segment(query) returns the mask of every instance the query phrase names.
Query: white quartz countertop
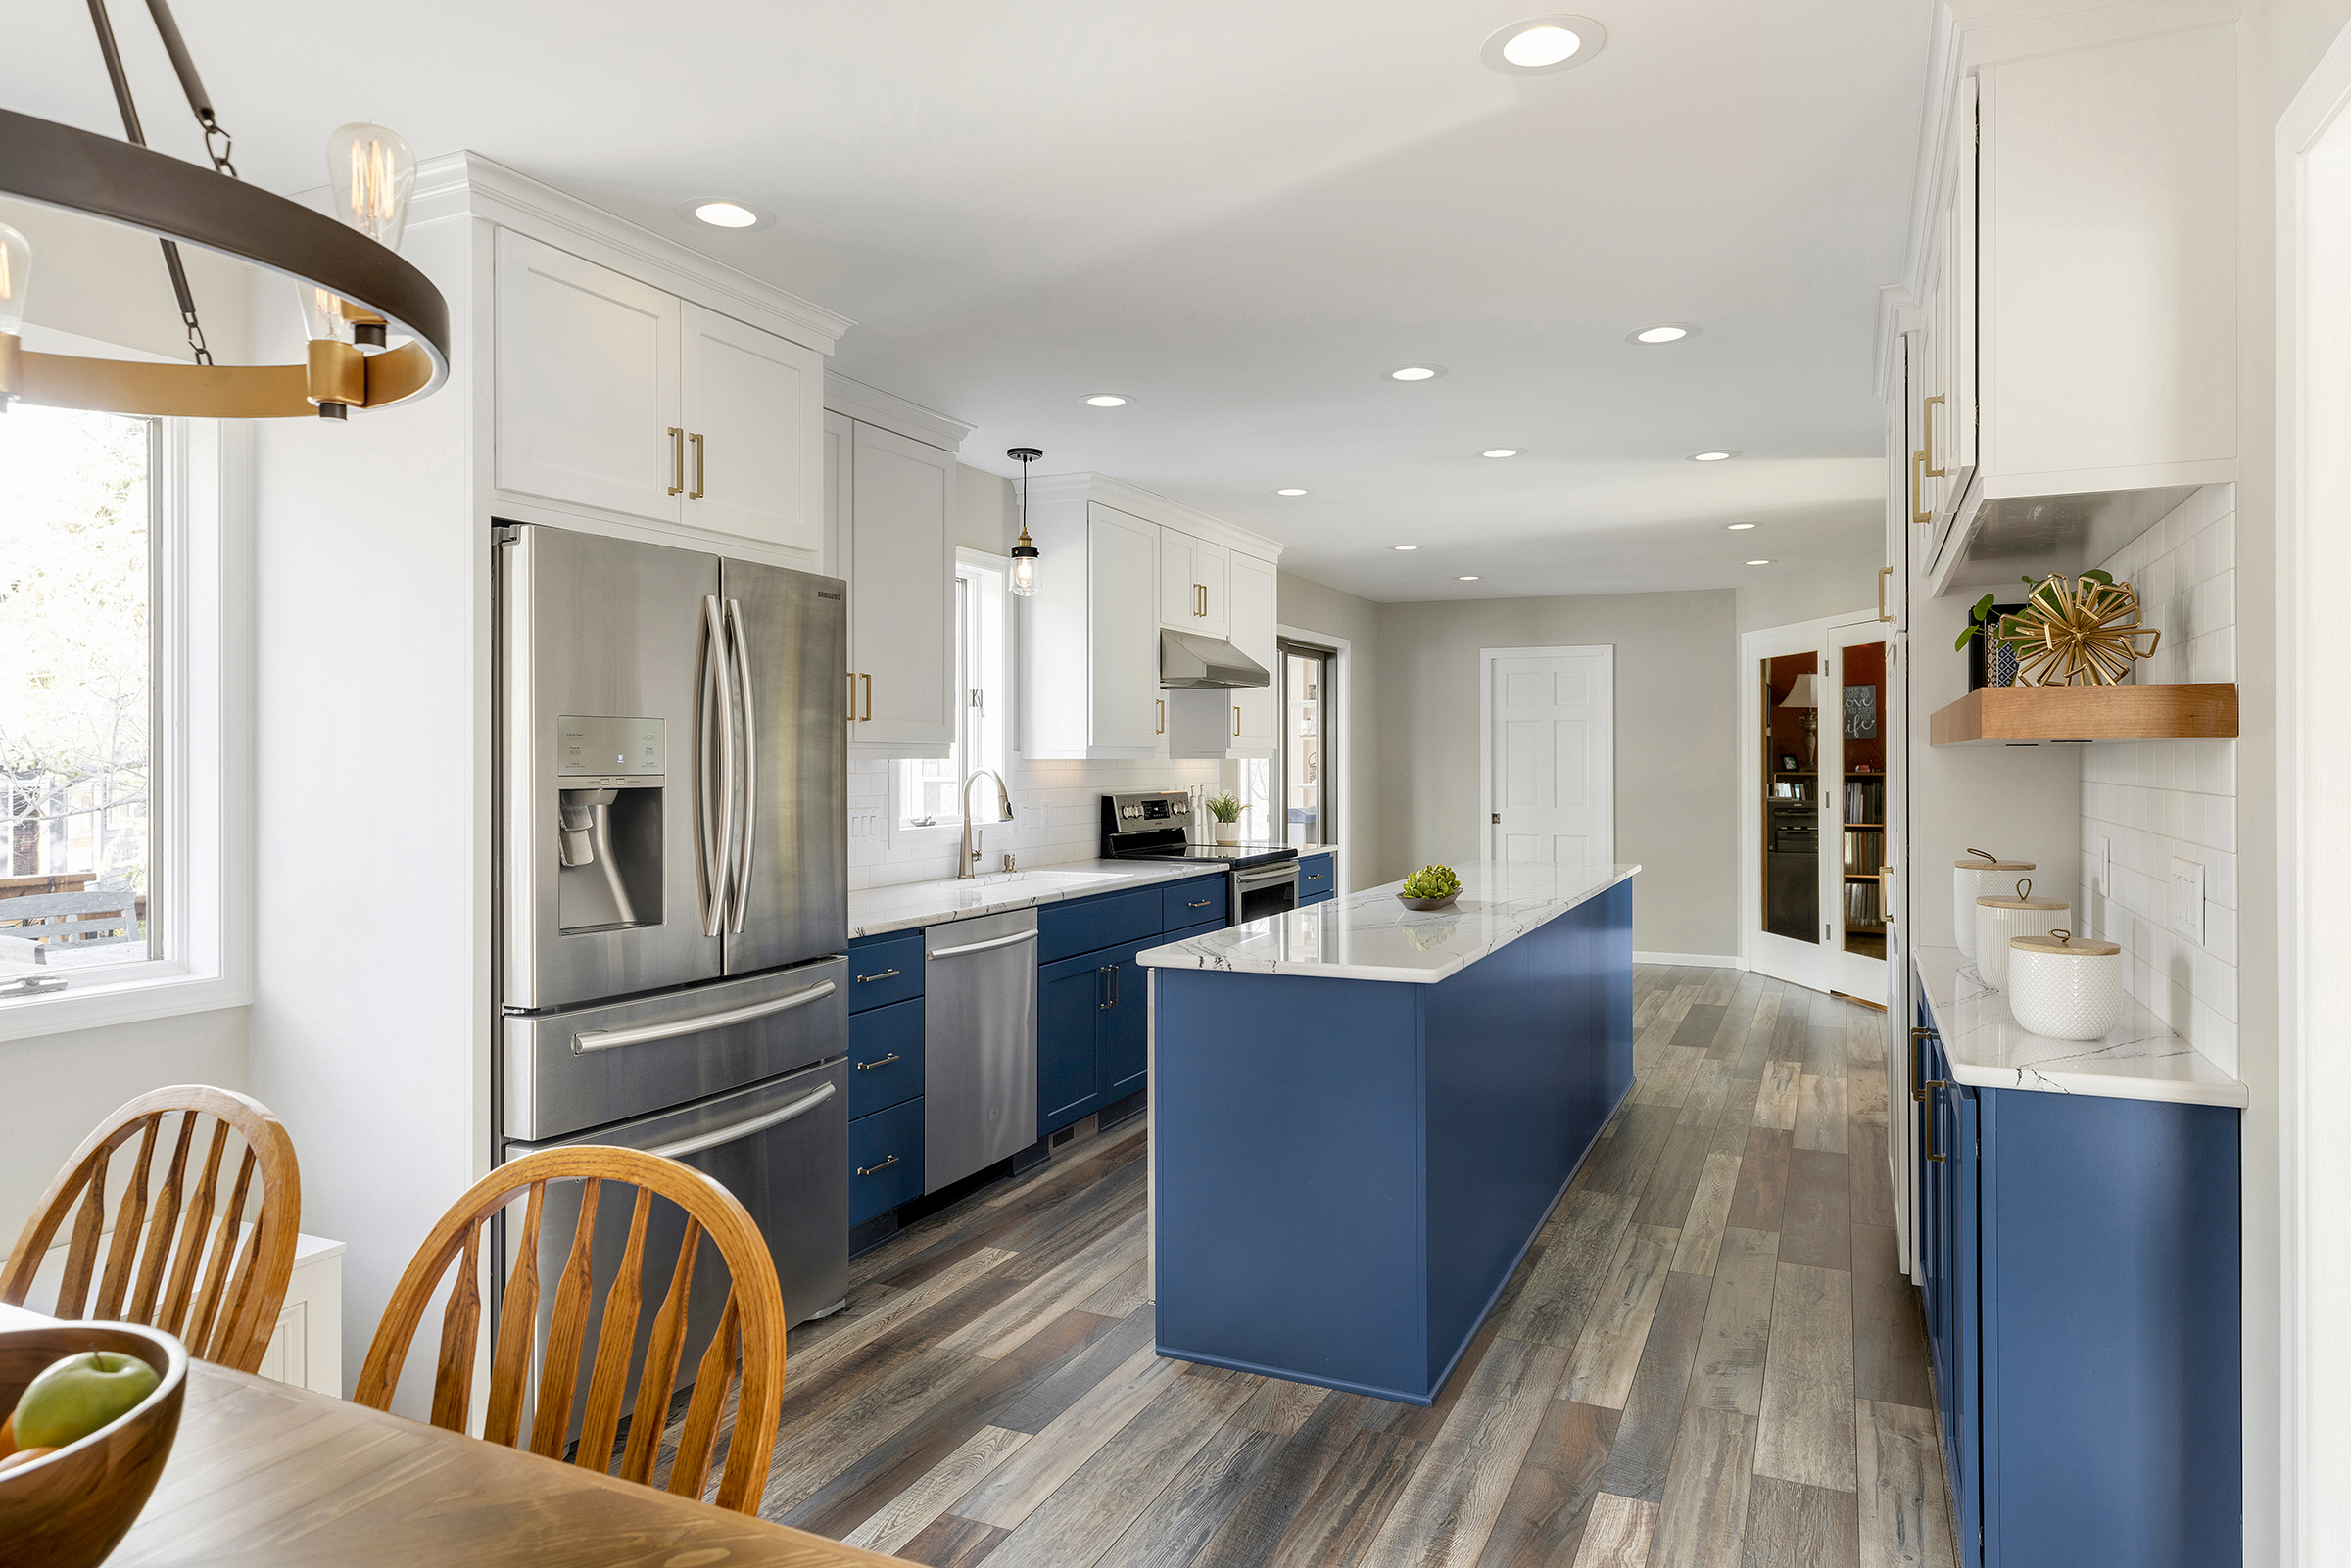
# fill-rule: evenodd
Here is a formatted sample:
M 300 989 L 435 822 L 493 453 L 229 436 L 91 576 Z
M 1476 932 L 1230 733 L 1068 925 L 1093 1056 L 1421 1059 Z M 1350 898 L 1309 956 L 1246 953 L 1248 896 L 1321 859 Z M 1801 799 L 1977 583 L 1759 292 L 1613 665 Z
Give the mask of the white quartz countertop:
M 1053 864 L 1029 871 L 987 875 L 969 879 L 945 879 L 856 890 L 848 896 L 848 923 L 850 938 L 882 934 L 1044 904 L 1221 874 L 1223 868 L 1214 863 L 1092 859 Z M 1334 846 L 1302 846 L 1301 858 L 1337 853 Z
M 1463 887 L 1452 909 L 1422 913 L 1406 908 L 1396 897 L 1401 881 L 1343 896 L 1327 903 L 1145 950 L 1137 956 L 1141 966 L 1434 984 L 1640 872 L 1639 864 L 1620 864 L 1599 871 L 1521 862 L 1480 862 L 1454 867 Z
M 1926 999 L 1957 1081 L 1972 1086 L 2094 1096 L 2244 1107 L 2249 1102 L 2246 1088 L 2169 1028 L 2136 999 L 2126 999 L 2125 1017 L 2103 1041 L 2063 1040 L 2029 1032 L 2014 1021 L 2005 993 L 1986 985 L 1974 964 L 1951 947 L 1921 947 L 1913 955 Z

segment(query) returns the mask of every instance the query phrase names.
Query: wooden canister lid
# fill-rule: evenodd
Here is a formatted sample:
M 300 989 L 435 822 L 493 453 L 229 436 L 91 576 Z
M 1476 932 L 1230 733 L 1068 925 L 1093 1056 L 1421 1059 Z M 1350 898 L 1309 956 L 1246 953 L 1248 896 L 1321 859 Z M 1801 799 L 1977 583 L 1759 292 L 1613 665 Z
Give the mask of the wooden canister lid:
M 2031 896 L 2031 879 L 2022 879 L 2018 882 L 2013 896 L 1991 895 L 1977 897 L 1978 906 L 2023 910 L 2070 910 L 2070 903 L 2062 900 L 2036 899 Z
M 1968 869 L 1987 871 L 2028 872 L 2037 869 L 2036 863 L 2027 862 L 2011 862 L 1995 858 L 1986 851 L 1970 848 L 1969 853 L 1970 858 L 1953 861 L 1954 869 Z
M 2013 936 L 2008 940 L 2012 950 L 2041 952 L 2070 956 L 2114 956 L 2121 952 L 2120 944 L 2091 938 L 2074 936 L 2071 932 L 2059 928 L 2045 934 Z

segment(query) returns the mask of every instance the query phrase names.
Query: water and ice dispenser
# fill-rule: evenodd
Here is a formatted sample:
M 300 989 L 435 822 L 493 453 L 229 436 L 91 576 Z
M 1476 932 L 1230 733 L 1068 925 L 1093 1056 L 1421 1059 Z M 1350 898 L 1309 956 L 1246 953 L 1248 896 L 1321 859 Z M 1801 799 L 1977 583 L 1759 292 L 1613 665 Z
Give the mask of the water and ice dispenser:
M 568 933 L 615 929 L 662 923 L 663 816 L 666 776 L 666 721 L 660 718 L 565 716 L 557 720 L 556 771 L 559 790 L 557 913 L 559 928 Z

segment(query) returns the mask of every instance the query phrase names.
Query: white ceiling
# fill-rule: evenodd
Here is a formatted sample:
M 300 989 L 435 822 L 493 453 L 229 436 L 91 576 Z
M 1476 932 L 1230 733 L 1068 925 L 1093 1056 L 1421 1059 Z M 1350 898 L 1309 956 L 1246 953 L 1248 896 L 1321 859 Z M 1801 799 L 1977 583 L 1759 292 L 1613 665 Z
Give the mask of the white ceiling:
M 1006 446 L 1041 446 L 1040 473 L 1099 469 L 1286 542 L 1285 567 L 1381 600 L 1731 586 L 1874 547 L 1884 480 L 1870 370 L 1876 289 L 1896 276 L 1924 74 L 1930 0 L 1580 0 L 1609 30 L 1590 64 L 1546 76 L 1502 76 L 1478 63 L 1488 33 L 1542 9 L 1526 0 L 1037 0 L 565 1 L 178 0 L 177 14 L 249 179 L 287 192 L 319 184 L 325 132 L 351 118 L 393 124 L 424 155 L 473 149 L 855 318 L 835 364 L 854 377 L 976 423 L 965 460 L 1010 474 Z M 78 0 L 16 0 L 0 103 L 110 132 L 120 129 Z M 138 0 L 113 5 L 154 144 L 201 158 L 194 128 Z M 773 229 L 724 234 L 674 215 L 679 200 L 716 194 L 773 209 Z M 1635 348 L 1624 334 L 1661 319 L 1703 325 L 1686 343 Z M 1449 367 L 1436 382 L 1396 384 L 1384 372 L 1413 361 Z M 1077 400 L 1104 390 L 1137 401 L 1105 412 Z M 1702 466 L 1685 454 L 1717 446 L 1746 455 Z

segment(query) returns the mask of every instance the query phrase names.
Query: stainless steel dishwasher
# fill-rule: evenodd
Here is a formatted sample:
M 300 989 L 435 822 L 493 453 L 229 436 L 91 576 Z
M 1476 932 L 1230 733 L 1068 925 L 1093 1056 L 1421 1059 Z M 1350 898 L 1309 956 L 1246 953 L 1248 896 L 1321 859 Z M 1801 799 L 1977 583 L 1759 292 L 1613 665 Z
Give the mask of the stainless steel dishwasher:
M 925 1192 L 936 1191 L 1031 1145 L 1037 1138 L 1037 920 L 1032 908 L 926 927 L 925 934 Z

